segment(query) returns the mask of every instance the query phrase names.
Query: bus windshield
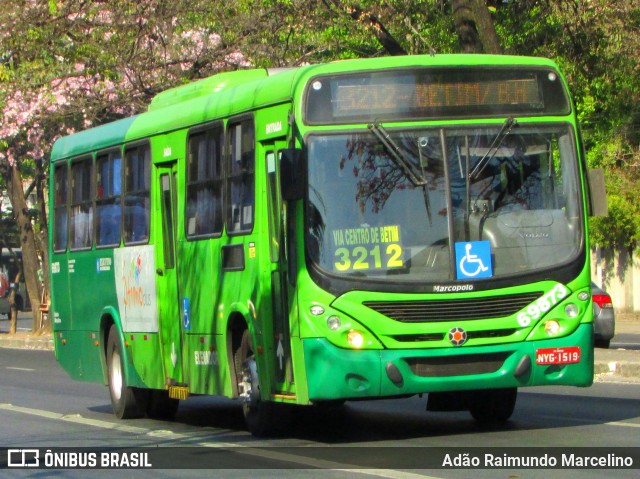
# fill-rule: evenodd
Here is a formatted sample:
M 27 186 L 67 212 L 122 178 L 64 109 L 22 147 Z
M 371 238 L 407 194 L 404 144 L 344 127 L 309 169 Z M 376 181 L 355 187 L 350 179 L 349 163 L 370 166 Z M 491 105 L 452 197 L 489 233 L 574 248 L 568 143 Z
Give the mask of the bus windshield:
M 568 124 L 528 124 L 521 121 L 505 130 L 504 125 L 423 129 L 393 129 L 385 126 L 381 135 L 375 128 L 344 134 L 315 134 L 308 137 L 307 251 L 310 261 L 326 274 L 366 279 L 384 279 L 393 274 L 393 282 L 403 281 L 432 283 L 505 277 L 549 269 L 575 259 L 582 247 L 581 210 L 574 134 Z M 480 246 L 485 253 L 468 253 Z

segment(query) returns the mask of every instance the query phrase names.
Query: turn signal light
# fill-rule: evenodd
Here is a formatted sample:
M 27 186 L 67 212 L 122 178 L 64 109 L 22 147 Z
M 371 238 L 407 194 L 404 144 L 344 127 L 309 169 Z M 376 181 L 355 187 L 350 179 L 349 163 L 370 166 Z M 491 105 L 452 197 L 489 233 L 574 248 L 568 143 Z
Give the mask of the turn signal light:
M 547 333 L 552 336 L 557 335 L 560 330 L 560 326 L 557 320 L 550 320 L 545 322 L 545 326 L 544 328 Z
M 349 345 L 355 348 L 360 348 L 363 346 L 364 342 L 364 337 L 362 333 L 358 331 L 354 330 L 350 330 L 348 333 L 347 337 L 347 341 Z

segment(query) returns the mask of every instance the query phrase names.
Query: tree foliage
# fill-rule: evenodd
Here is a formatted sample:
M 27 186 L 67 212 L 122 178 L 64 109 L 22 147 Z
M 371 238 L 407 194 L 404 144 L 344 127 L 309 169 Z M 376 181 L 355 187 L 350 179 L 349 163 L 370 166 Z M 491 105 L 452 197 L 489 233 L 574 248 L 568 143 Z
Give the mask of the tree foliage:
M 547 56 L 557 60 L 569 82 L 581 123 L 590 166 L 606 168 L 609 193 L 610 216 L 592 221 L 591 236 L 602 246 L 632 248 L 640 238 L 640 209 L 636 196 L 640 180 L 640 64 L 640 0 L 400 0 L 230 0 L 222 2 L 207 0 L 41 0 L 17 0 L 3 3 L 0 13 L 0 108 L 4 113 L 0 131 L 0 168 L 7 183 L 17 174 L 33 177 L 39 158 L 46 158 L 56 137 L 141 111 L 158 91 L 218 72 L 247 67 L 281 67 L 359 57 L 371 57 L 395 54 L 448 53 L 466 51 Z M 35 233 L 45 230 L 44 209 Z

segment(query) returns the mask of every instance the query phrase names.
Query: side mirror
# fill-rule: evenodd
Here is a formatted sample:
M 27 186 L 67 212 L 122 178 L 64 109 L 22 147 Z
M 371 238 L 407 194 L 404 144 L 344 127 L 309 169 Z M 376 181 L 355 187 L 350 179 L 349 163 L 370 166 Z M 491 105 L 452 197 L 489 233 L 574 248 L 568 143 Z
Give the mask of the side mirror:
M 602 168 L 588 169 L 589 204 L 591 216 L 608 216 L 608 208 L 605 183 L 604 172 Z
M 281 195 L 284 201 L 295 201 L 303 198 L 305 191 L 305 165 L 302 153 L 302 150 L 291 148 L 280 150 L 280 175 Z

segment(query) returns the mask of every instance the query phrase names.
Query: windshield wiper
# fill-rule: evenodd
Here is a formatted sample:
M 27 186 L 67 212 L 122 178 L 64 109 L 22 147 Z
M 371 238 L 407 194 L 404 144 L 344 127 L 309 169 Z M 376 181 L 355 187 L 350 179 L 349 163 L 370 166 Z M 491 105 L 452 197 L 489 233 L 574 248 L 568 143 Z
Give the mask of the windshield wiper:
M 416 167 L 406 158 L 401 149 L 389 135 L 383 127 L 378 123 L 373 123 L 368 125 L 369 130 L 374 134 L 387 149 L 395 161 L 395 162 L 402 170 L 405 175 L 411 182 L 415 186 L 422 186 L 426 185 L 422 172 L 416 169 Z
M 492 142 L 486 153 L 478 162 L 468 177 L 473 180 L 479 176 L 496 154 L 505 138 L 509 135 L 513 127 L 517 125 L 517 121 L 513 117 L 509 117 L 504 122 L 501 129 Z
M 427 183 L 424 178 L 422 167 L 419 169 L 407 159 L 399 145 L 393 140 L 382 126 L 378 122 L 367 125 L 371 131 L 387 149 L 404 174 L 415 187 L 421 186 L 422 188 L 426 212 L 430 224 L 432 223 L 432 219 L 430 203 L 427 188 Z

